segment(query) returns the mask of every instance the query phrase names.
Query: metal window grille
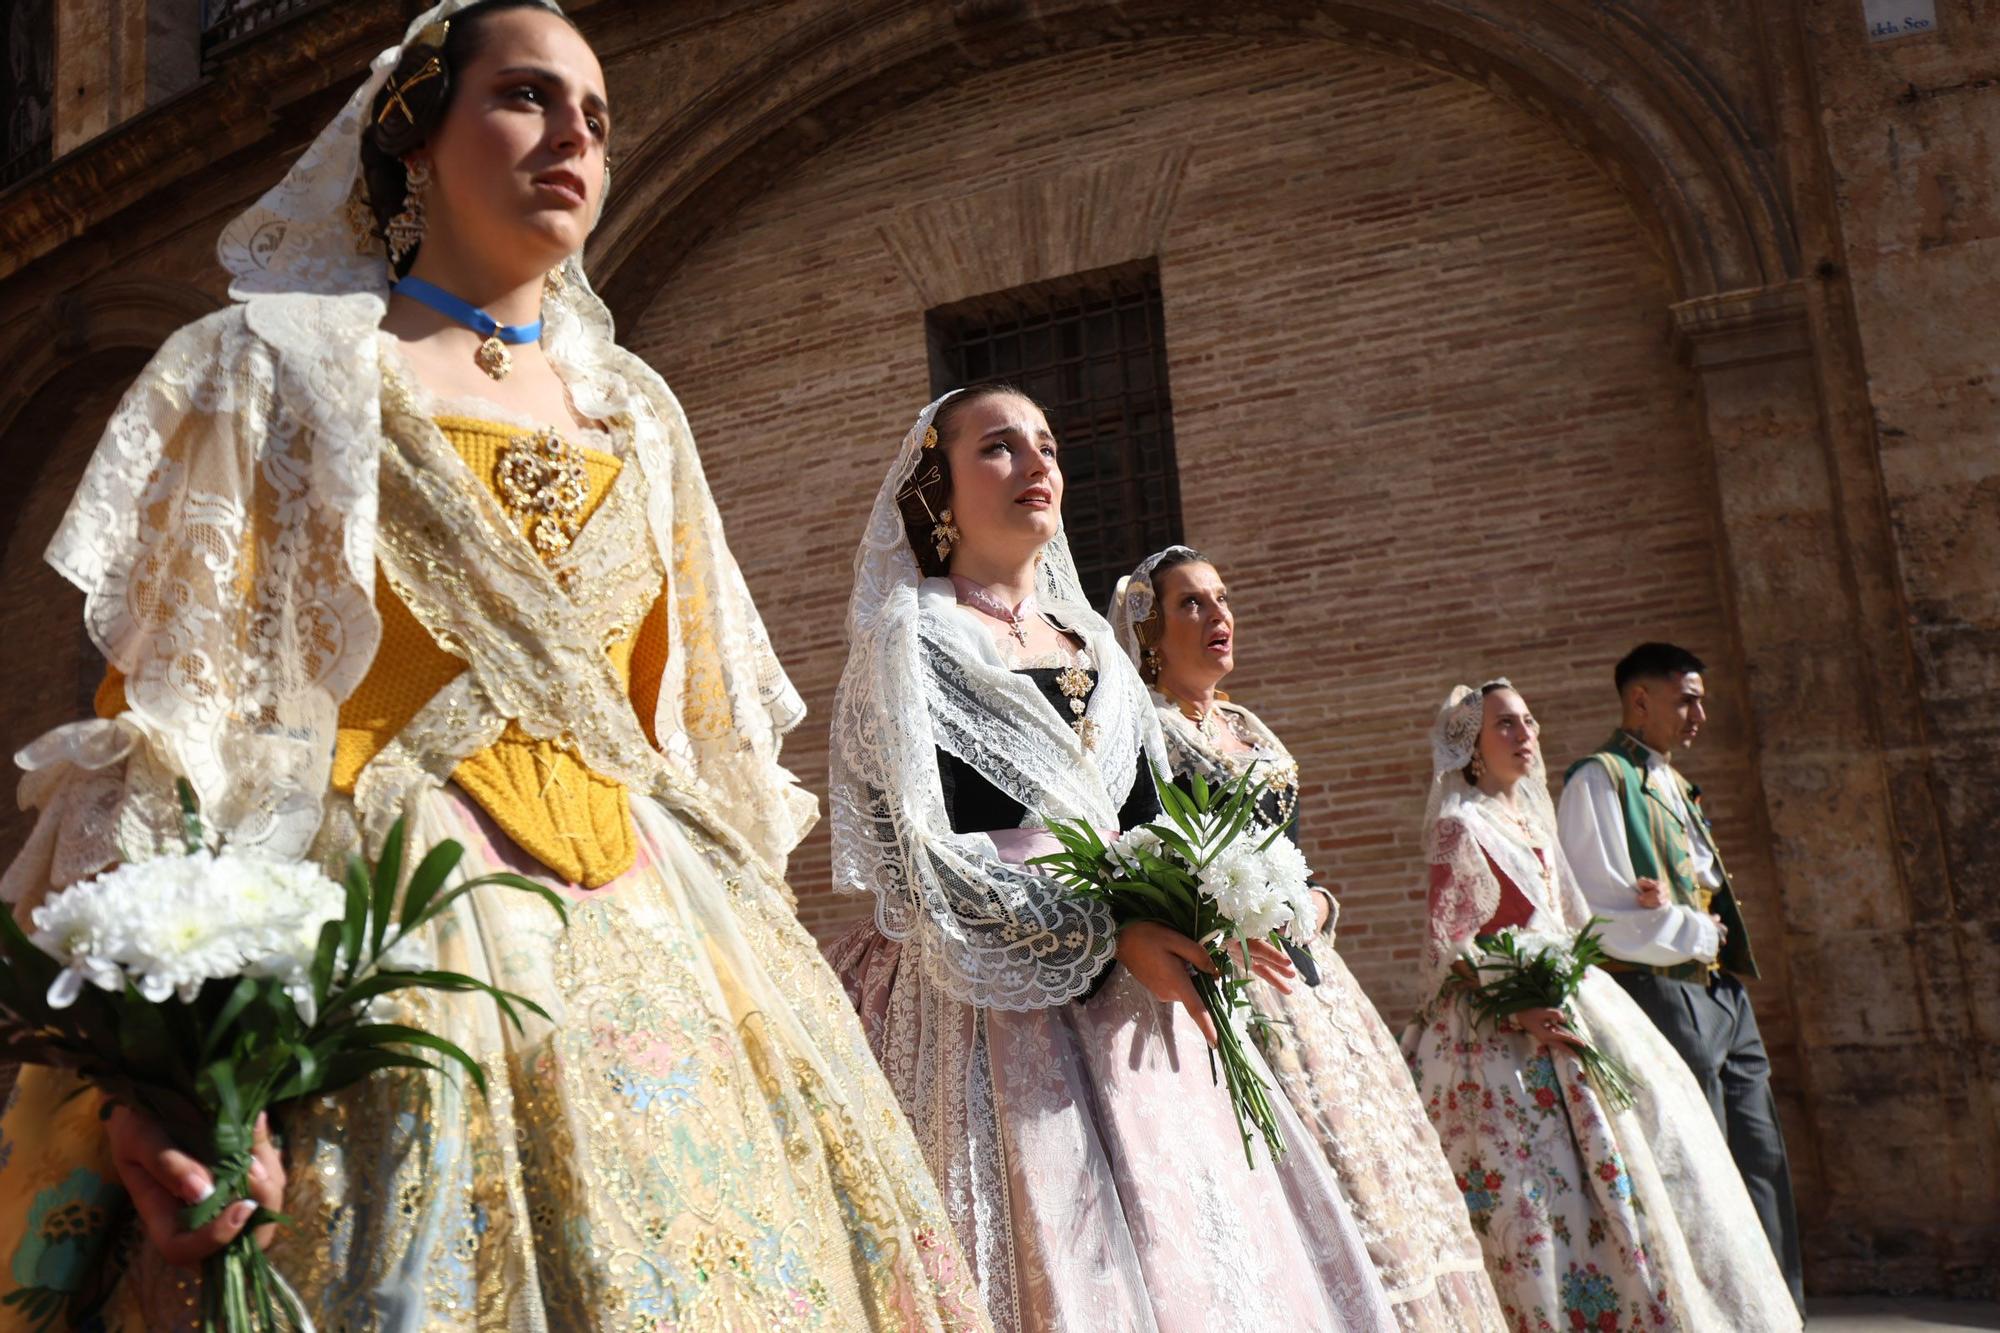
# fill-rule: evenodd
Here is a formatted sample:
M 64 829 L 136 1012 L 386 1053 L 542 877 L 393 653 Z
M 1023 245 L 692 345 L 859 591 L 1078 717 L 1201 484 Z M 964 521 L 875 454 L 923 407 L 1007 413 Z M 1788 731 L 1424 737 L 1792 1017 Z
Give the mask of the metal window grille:
M 0 116 L 4 116 L 5 142 L 0 151 L 0 189 L 4 189 L 49 163 L 52 149 L 54 90 L 54 6 L 51 0 L 17 0 L 7 8 L 0 32 Z
M 1148 260 L 985 296 L 931 310 L 927 316 L 934 394 L 980 380 L 1005 380 L 1042 403 L 1061 446 L 1065 527 L 1086 595 L 1101 609 L 1117 579 L 1154 551 L 1181 540 L 1181 514 L 1168 385 L 1163 310 L 1156 264 Z
M 279 20 L 323 2 L 325 0 L 201 0 L 201 52 L 205 64 L 211 61 L 220 50 Z

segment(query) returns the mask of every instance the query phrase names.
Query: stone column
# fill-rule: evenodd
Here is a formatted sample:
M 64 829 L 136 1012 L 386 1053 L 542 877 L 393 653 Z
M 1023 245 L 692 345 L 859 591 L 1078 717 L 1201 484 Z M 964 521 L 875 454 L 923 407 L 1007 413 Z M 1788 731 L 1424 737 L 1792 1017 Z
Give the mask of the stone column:
M 1925 900 L 1924 830 L 1898 827 L 1898 774 L 1929 763 L 1925 745 L 1901 726 L 1911 700 L 1894 697 L 1900 672 L 1884 669 L 1908 652 L 1869 594 L 1894 579 L 1869 555 L 1892 549 L 1869 494 L 1866 458 L 1847 457 L 1828 422 L 1815 335 L 1823 325 L 1805 284 L 1795 282 L 1687 300 L 1673 308 L 1685 356 L 1695 374 L 1716 479 L 1719 557 L 1737 628 L 1742 689 L 1720 681 L 1718 695 L 1743 699 L 1769 858 L 1732 858 L 1767 979 L 1752 989 L 1771 1034 L 1805 1236 L 1809 1284 L 1851 1289 L 1870 1265 L 1874 1287 L 1933 1282 L 1942 1232 L 1961 1230 L 1975 1200 L 1940 1197 L 1937 1163 L 1963 1161 L 1967 1180 L 1990 1179 L 1990 1145 L 1963 1113 L 1977 1068 L 1963 1058 L 1963 979 L 1934 957 L 1918 905 Z M 1905 1274 L 1883 1270 L 1899 1250 L 1919 1265 Z M 1723 827 L 1725 850 L 1756 839 Z M 1794 1032 L 1782 1041 L 1785 1008 Z

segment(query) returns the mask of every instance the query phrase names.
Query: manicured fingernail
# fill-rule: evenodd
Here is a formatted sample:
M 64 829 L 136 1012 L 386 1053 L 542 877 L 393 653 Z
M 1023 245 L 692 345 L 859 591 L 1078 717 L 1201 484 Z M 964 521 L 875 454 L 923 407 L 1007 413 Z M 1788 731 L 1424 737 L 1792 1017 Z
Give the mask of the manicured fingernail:
M 198 1204 L 208 1199 L 214 1192 L 213 1183 L 201 1174 L 190 1171 L 181 1178 L 181 1187 L 184 1200 L 190 1204 Z
M 268 1137 L 269 1125 L 267 1112 L 260 1112 L 256 1122 L 256 1135 L 263 1137 Z
M 258 1206 L 251 1200 L 242 1200 L 230 1206 L 227 1212 L 227 1222 L 230 1227 L 239 1229 L 247 1224 Z
M 248 1170 L 248 1177 L 252 1182 L 260 1185 L 265 1183 L 267 1173 L 261 1160 L 253 1158 Z

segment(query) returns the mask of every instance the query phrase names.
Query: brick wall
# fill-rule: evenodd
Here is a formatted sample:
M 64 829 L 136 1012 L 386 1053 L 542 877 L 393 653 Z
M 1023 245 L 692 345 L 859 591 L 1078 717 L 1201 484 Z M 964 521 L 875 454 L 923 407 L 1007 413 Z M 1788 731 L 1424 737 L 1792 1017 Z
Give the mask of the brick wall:
M 1711 534 L 1710 466 L 1669 340 L 1667 277 L 1625 201 L 1579 151 L 1482 88 L 1413 65 L 1325 46 L 1191 37 L 1056 57 L 981 77 L 871 125 L 816 157 L 686 260 L 631 337 L 687 404 L 738 557 L 812 714 L 785 752 L 807 786 L 823 791 L 827 726 L 854 540 L 896 442 L 926 395 L 923 306 L 904 245 L 911 212 L 973 196 L 998 210 L 1044 181 L 1168 151 L 1168 203 L 1159 248 L 1187 537 L 1220 559 L 1239 608 L 1240 668 L 1228 687 L 1284 735 L 1303 763 L 1308 853 L 1342 887 L 1342 950 L 1392 1023 L 1410 1006 L 1422 918 L 1419 831 L 1431 711 L 1452 682 L 1508 672 L 1542 713 L 1556 766 L 1598 741 L 1615 720 L 1609 665 L 1639 637 L 1675 637 L 1712 657 L 1718 720 L 1694 763 L 1734 848 L 1748 838 L 1749 776 Z M 792 865 L 803 917 L 824 939 L 865 908 L 829 893 L 823 828 Z M 1048 238 L 1002 219 L 972 243 L 1026 251 Z M 986 252 L 963 267 L 1035 278 L 1037 255 Z M 1775 905 L 1750 887 L 1753 924 L 1779 952 Z M 1766 1023 L 1781 1041 L 1787 1025 L 1776 995 Z

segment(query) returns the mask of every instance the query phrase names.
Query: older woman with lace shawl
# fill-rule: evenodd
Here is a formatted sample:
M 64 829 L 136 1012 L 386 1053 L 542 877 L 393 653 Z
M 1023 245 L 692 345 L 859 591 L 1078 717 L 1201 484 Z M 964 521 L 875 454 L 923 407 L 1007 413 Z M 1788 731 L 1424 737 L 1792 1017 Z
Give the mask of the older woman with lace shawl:
M 1318 983 L 1282 991 L 1259 980 L 1249 989 L 1253 1002 L 1271 1021 L 1252 1030 L 1287 1098 L 1333 1164 L 1366 1241 L 1400 1328 L 1431 1333 L 1472 1333 L 1506 1328 L 1460 1197 L 1392 1035 L 1332 945 L 1338 903 L 1321 888 L 1324 915 L 1320 937 L 1307 952 Z M 1298 842 L 1299 768 L 1286 747 L 1255 714 L 1217 688 L 1234 668 L 1238 626 L 1225 585 L 1211 560 L 1191 548 L 1177 544 L 1152 555 L 1116 586 L 1109 615 L 1118 641 L 1151 688 L 1174 776 L 1185 786 L 1196 776 L 1213 785 L 1232 783 L 1253 767 L 1263 822 Z
M 1624 991 L 1596 969 L 1587 971 L 1567 1010 L 1528 1010 L 1498 1028 L 1476 1024 L 1462 986 L 1482 954 L 1479 937 L 1511 929 L 1518 939 L 1567 945 L 1588 922 L 1587 908 L 1560 847 L 1534 720 L 1521 696 L 1503 679 L 1476 690 L 1456 687 L 1440 711 L 1432 735 L 1434 777 L 1424 829 L 1430 868 L 1426 977 L 1432 998 L 1403 1035 L 1403 1046 L 1481 1242 L 1510 1327 L 1754 1332 L 1801 1327 L 1784 1280 L 1694 1077 Z M 1638 1082 L 1636 1105 L 1619 1112 L 1605 1103 L 1568 1050 L 1576 1037 L 1626 1064 Z
M 602 198 L 609 113 L 595 54 L 555 9 L 527 0 L 440 5 L 416 19 L 285 178 L 221 237 L 233 303 L 172 336 L 115 412 L 49 557 L 85 593 L 88 628 L 113 668 L 95 721 L 61 728 L 26 748 L 24 798 L 40 819 L 4 884 L 17 911 L 114 861 L 175 844 L 177 778 L 229 841 L 335 867 L 406 818 L 414 844 L 464 843 L 463 873 L 516 870 L 573 896 L 569 929 L 490 890 L 458 900 L 436 933 L 408 941 L 408 965 L 449 968 L 538 999 L 553 1017 L 515 1033 L 479 995 L 441 997 L 415 1023 L 454 1040 L 487 1069 L 492 1094 L 421 1072 L 379 1073 L 350 1094 L 292 1106 L 280 1121 L 289 1157 L 261 1162 L 252 1183 L 294 1220 L 271 1251 L 321 1328 L 534 1330 L 662 1328 L 975 1329 L 988 1326 L 932 1180 L 836 979 L 795 917 L 782 867 L 816 810 L 778 761 L 779 740 L 802 713 L 731 557 L 681 409 L 653 370 L 619 346 L 579 258 Z M 235 1232 L 178 1230 L 177 1208 L 207 1189 L 206 1173 L 126 1110 L 100 1125 L 96 1101 L 29 1070 L 4 1121 L 0 1182 L 6 1309 L 54 1326 L 172 1329 L 190 1313 L 188 1264 Z M 129 1189 L 145 1238 L 126 1245 Z
M 1247 1165 L 1226 1092 L 1213 1081 L 1188 966 L 1212 967 L 1198 944 L 1152 922 L 1117 928 L 1104 904 L 1076 897 L 1025 863 L 1059 847 L 1045 828 L 1052 819 L 1086 820 L 1105 832 L 1154 819 L 1160 810 L 1149 770 L 1166 762 L 1147 691 L 1080 589 L 1060 522 L 1062 483 L 1055 442 L 1038 407 L 1004 386 L 980 386 L 927 405 L 904 438 L 876 499 L 857 557 L 848 621 L 850 654 L 836 694 L 830 790 L 836 888 L 874 896 L 875 918 L 829 948 L 936 1175 L 997 1328 L 1072 1333 L 1167 1330 L 1390 1329 L 1395 1325 L 1336 1181 L 1294 1115 L 1280 1105 L 1286 1154 Z

